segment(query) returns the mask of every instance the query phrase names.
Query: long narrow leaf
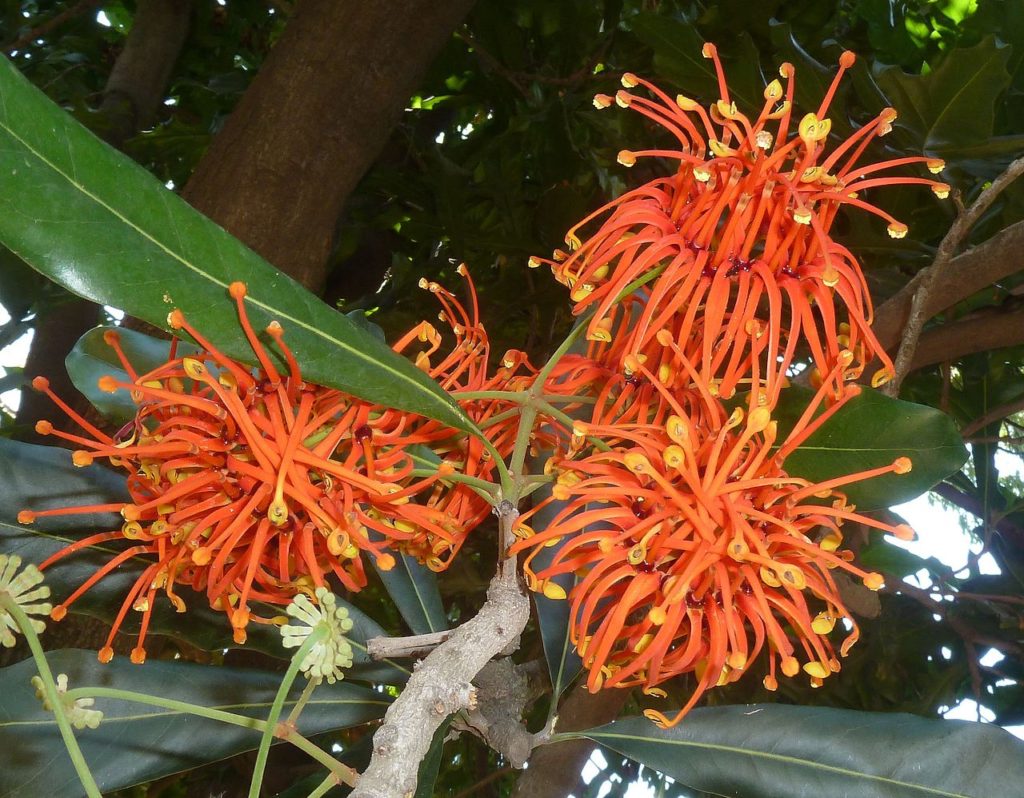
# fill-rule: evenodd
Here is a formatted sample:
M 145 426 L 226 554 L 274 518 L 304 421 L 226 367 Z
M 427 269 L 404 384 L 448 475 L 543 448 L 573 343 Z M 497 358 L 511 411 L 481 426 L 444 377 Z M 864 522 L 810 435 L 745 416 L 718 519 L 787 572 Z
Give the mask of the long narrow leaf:
M 476 429 L 449 397 L 425 374 L 361 327 L 323 303 L 190 206 L 126 156 L 104 144 L 31 85 L 8 60 L 0 58 L 0 241 L 33 267 L 71 291 L 94 301 L 114 305 L 153 324 L 165 326 L 169 310 L 179 307 L 199 330 L 233 357 L 252 362 L 253 355 L 240 330 L 226 290 L 231 281 L 242 280 L 249 286 L 247 306 L 257 330 L 278 319 L 309 381 L 338 388 L 359 397 L 428 416 L 473 433 Z
M 249 729 L 144 704 L 99 698 L 93 707 L 105 713 L 99 728 L 80 731 L 77 736 L 86 760 L 103 792 L 108 792 L 190 769 L 257 747 L 260 734 Z M 47 653 L 52 671 L 69 675 L 69 687 L 110 687 L 198 704 L 260 719 L 267 714 L 281 678 L 280 673 L 199 665 L 185 662 L 151 661 L 140 667 L 120 660 L 102 666 L 89 651 L 66 650 Z M 6 740 L 0 772 L 0 798 L 26 798 L 30 796 L 55 796 L 75 798 L 84 794 L 65 752 L 53 715 L 44 711 L 29 681 L 37 672 L 31 658 L 0 671 L 0 738 Z M 297 728 L 306 736 L 363 724 L 381 717 L 389 704 L 387 695 L 345 682 L 318 687 L 302 712 Z M 304 685 L 301 679 L 285 706 L 287 713 Z
M 905 714 L 870 713 L 827 708 L 775 705 L 751 705 L 696 709 L 673 729 L 662 730 L 643 717 L 625 718 L 603 727 L 557 736 L 563 739 L 586 737 L 667 775 L 689 787 L 713 794 L 741 798 L 819 798 L 836 795 L 845 798 L 1019 798 L 1024 780 L 1024 744 L 997 726 L 961 721 L 931 720 Z

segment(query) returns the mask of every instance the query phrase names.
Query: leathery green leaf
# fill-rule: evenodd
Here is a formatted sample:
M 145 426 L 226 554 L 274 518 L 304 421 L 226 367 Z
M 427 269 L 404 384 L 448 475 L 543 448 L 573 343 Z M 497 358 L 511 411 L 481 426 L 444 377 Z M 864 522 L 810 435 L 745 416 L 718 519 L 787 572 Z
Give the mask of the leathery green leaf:
M 79 731 L 76 736 L 97 783 L 105 793 L 186 770 L 256 748 L 261 734 L 255 730 L 145 704 L 99 697 L 92 708 L 104 712 L 99 728 Z M 52 671 L 67 674 L 69 688 L 103 687 L 149 694 L 260 719 L 268 713 L 282 675 L 278 672 L 228 668 L 175 661 L 149 661 L 140 667 L 121 659 L 102 666 L 90 651 L 62 650 L 47 653 Z M 4 766 L 0 770 L 0 798 L 48 795 L 75 798 L 84 794 L 64 749 L 53 714 L 45 712 L 29 681 L 36 675 L 35 661 L 28 659 L 0 671 L 0 734 L 5 740 Z M 359 725 L 381 718 L 391 700 L 384 694 L 343 681 L 332 685 L 320 684 L 303 710 L 297 725 L 301 734 L 308 736 Z M 299 678 L 285 705 L 285 714 L 290 710 L 306 682 Z
M 272 320 L 279 321 L 308 381 L 337 388 L 371 401 L 427 416 L 475 434 L 476 429 L 438 384 L 367 331 L 328 306 L 171 192 L 132 160 L 101 142 L 29 83 L 6 58 L 0 60 L 0 241 L 34 268 L 75 293 L 100 303 L 113 305 L 165 329 L 169 311 L 178 307 L 195 328 L 230 356 L 251 363 L 254 359 L 226 290 L 234 280 L 248 284 L 245 303 L 255 329 L 261 330 Z
M 1024 743 L 997 726 L 964 721 L 932 720 L 906 714 L 871 713 L 828 708 L 779 705 L 748 705 L 696 709 L 672 729 L 660 729 L 644 717 L 628 717 L 591 730 L 555 736 L 559 739 L 586 737 L 669 776 L 688 787 L 716 795 L 750 798 L 819 798 L 824 795 L 851 798 L 1016 798 L 1024 781 Z

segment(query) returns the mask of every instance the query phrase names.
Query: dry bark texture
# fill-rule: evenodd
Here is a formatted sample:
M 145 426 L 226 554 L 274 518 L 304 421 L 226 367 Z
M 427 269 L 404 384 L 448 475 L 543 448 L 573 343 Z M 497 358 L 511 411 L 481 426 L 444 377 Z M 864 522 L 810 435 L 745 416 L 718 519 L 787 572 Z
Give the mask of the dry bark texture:
M 323 286 L 335 229 L 346 197 L 378 155 L 429 64 L 473 5 L 473 0 L 409 0 L 399 3 L 383 0 L 302 0 L 261 70 L 216 138 L 182 194 L 187 200 L 286 273 L 318 293 Z

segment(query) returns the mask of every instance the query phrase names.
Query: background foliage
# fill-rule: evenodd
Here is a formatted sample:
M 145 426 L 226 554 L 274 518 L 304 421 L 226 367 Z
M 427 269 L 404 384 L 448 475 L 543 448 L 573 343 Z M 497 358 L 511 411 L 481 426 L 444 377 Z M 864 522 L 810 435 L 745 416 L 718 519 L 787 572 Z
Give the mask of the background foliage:
M 633 115 L 595 112 L 592 94 L 611 91 L 624 70 L 636 71 L 692 96 L 709 97 L 715 80 L 699 53 L 702 40 L 717 43 L 737 98 L 757 97 L 782 60 L 797 66 L 797 98 L 819 98 L 842 48 L 861 56 L 836 106 L 836 129 L 852 129 L 890 104 L 901 114 L 887 143 L 890 157 L 924 152 L 947 160 L 947 178 L 966 205 L 1024 149 L 1024 6 L 1015 0 L 772 0 L 758 2 L 480 0 L 429 68 L 382 152 L 346 204 L 327 274 L 325 299 L 347 311 L 362 309 L 390 335 L 434 311 L 416 285 L 421 276 L 455 283 L 453 264 L 466 261 L 474 274 L 496 351 L 514 347 L 544 354 L 564 336 L 570 322 L 562 288 L 524 266 L 527 256 L 552 250 L 572 222 L 644 175 L 623 172 L 614 155 L 649 134 Z M 895 578 L 921 573 L 960 599 L 936 605 L 925 594 L 883 592 L 880 615 L 866 606 L 862 640 L 824 691 L 788 682 L 777 696 L 786 703 L 933 716 L 969 698 L 991 709 L 999 725 L 1024 724 L 1024 614 L 1024 485 L 1019 477 L 1024 449 L 1024 334 L 1010 332 L 998 345 L 917 370 L 904 384 L 903 398 L 942 409 L 969 433 L 970 459 L 934 496 L 957 507 L 975 547 L 967 568 L 954 573 L 935 558 L 923 559 L 882 542 L 862 540 L 861 559 Z M 124 143 L 125 151 L 171 188 L 183 186 L 285 26 L 293 6 L 286 2 L 194 2 L 192 25 L 155 124 Z M 21 72 L 86 126 L 101 133 L 106 123 L 97 101 L 132 22 L 136 5 L 126 2 L 5 2 L 0 27 L 6 53 Z M 908 238 L 893 242 L 874 221 L 851 215 L 838 223 L 839 238 L 863 259 L 878 305 L 929 264 L 956 210 L 910 187 L 887 189 L 876 201 L 911 225 Z M 0 329 L 0 348 L 19 338 L 69 300 L 66 292 L 36 275 L 8 250 L 0 253 L 0 301 L 11 317 Z M 494 753 L 464 735 L 442 749 L 436 795 L 511 794 L 517 778 Z M 437 625 L 436 606 L 442 606 L 451 625 L 476 611 L 494 564 L 493 536 L 485 533 L 440 581 L 418 625 Z M 932 324 L 1019 312 L 1024 281 L 1019 269 L 949 310 Z M 237 764 L 230 760 L 164 778 L 143 795 L 202 795 L 237 783 Z M 386 591 L 416 590 L 412 574 L 402 586 L 374 584 L 353 602 L 391 634 L 409 631 Z M 970 239 L 976 244 L 1024 219 L 1024 184 L 1018 183 L 987 214 Z M 165 650 L 199 661 L 220 660 L 213 643 L 180 635 Z M 710 697 L 720 704 L 768 701 L 758 682 L 747 679 Z M 614 796 L 637 775 L 637 764 L 606 751 Z M 329 731 L 358 761 L 368 740 L 365 730 Z M 276 662 L 253 651 L 228 651 L 226 662 L 274 670 Z M 2 435 L 25 438 L 29 432 L 6 407 L 0 417 Z M 542 636 L 534 632 L 517 655 L 523 663 L 544 657 Z M 281 773 L 298 782 L 303 763 L 282 758 Z M 16 388 L 23 376 L 9 368 L 0 389 Z M 992 647 L 1006 655 L 998 664 L 978 663 Z M 577 789 L 577 796 L 596 794 L 605 777 Z M 976 427 L 995 407 L 1012 410 Z M 40 26 L 63 15 L 60 25 L 38 34 Z M 539 705 L 530 723 L 541 726 L 545 708 Z

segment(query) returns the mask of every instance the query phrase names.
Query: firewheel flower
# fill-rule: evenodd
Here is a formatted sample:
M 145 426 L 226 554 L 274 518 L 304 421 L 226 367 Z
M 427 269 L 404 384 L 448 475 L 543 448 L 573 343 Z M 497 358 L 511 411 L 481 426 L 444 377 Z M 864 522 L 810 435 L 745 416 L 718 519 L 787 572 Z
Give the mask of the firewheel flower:
M 88 698 L 70 699 L 67 695 L 69 682 L 67 674 L 61 673 L 56 677 L 56 689 L 62 703 L 64 712 L 68 720 L 75 728 L 82 729 L 88 728 L 97 729 L 102 719 L 104 713 L 100 710 L 92 709 L 96 699 Z M 34 676 L 31 681 L 36 693 L 36 697 L 41 701 L 45 710 L 53 713 L 54 709 L 46 695 L 42 677 Z
M 289 624 L 281 627 L 282 643 L 285 648 L 300 648 L 315 630 L 322 626 L 325 633 L 324 638 L 313 646 L 300 664 L 301 669 L 310 679 L 325 680 L 332 684 L 344 677 L 343 670 L 353 665 L 353 653 L 351 645 L 345 635 L 354 626 L 345 607 L 337 607 L 335 595 L 322 586 L 315 591 L 316 606 L 303 594 L 298 594 L 286 609 L 288 615 L 301 623 L 297 625 Z
M 648 695 L 666 696 L 660 684 L 680 674 L 694 673 L 697 686 L 678 714 L 671 718 L 653 709 L 645 713 L 662 727 L 676 724 L 708 689 L 740 679 L 763 653 L 767 663 L 764 687 L 776 690 L 779 671 L 788 678 L 804 672 L 816 686 L 834 672 L 860 634 L 831 574 L 838 569 L 859 578 L 870 590 L 882 587 L 881 575 L 862 571 L 841 548 L 843 522 L 853 521 L 905 538 L 914 534 L 907 526 L 891 526 L 856 512 L 842 492 L 843 486 L 886 473 L 907 473 L 912 465 L 904 456 L 885 466 L 818 483 L 787 474 L 782 461 L 860 389 L 848 384 L 839 400 L 820 413 L 829 392 L 823 390 L 782 441 L 771 409 L 752 396 L 747 406 L 728 411 L 717 399 L 695 392 L 664 395 L 674 412 L 656 423 L 577 423 L 576 434 L 601 437 L 611 448 L 553 458 L 548 469 L 556 478 L 551 501 L 562 507 L 548 527 L 535 533 L 526 523 L 539 507 L 522 516 L 514 551 L 528 552 L 523 566 L 530 589 L 556 599 L 565 594 L 551 579 L 561 574 L 576 574 L 579 580 L 567 597 L 571 603 L 570 635 L 588 670 L 587 688 L 642 686 Z M 532 564 L 537 553 L 547 546 L 560 547 L 550 563 L 536 571 Z M 837 653 L 829 636 L 837 626 L 848 631 Z
M 245 308 L 246 287 L 237 281 L 229 287 L 241 324 L 260 366 L 254 369 L 222 355 L 177 309 L 169 315 L 170 326 L 191 336 L 203 350 L 193 356 L 179 356 L 173 341 L 168 361 L 147 374 L 138 374 L 120 347 L 116 331 L 105 334 L 129 376 L 126 383 L 108 375 L 98 382 L 104 391 L 128 390 L 138 409 L 134 420 L 113 437 L 84 419 L 53 394 L 45 380 L 37 377 L 33 386 L 46 393 L 85 431 L 84 436 L 63 432 L 44 420 L 36 428 L 81 447 L 71 456 L 78 467 L 103 458 L 126 472 L 130 502 L 21 512 L 18 519 L 25 524 L 45 516 L 117 511 L 123 520 L 119 528 L 93 534 L 72 543 L 41 564 L 42 569 L 91 545 L 125 540 L 128 544 L 52 610 L 51 618 L 61 620 L 71 604 L 105 576 L 132 559 L 144 566 L 120 607 L 99 658 L 108 662 L 113 655 L 112 639 L 131 610 L 141 614 L 138 643 L 130 655 L 134 663 L 145 661 L 145 639 L 157 595 L 164 596 L 179 613 L 187 609 L 179 586 L 203 593 L 211 606 L 226 613 L 237 643 L 244 643 L 248 623 L 273 621 L 255 614 L 249 602 L 285 605 L 299 592 L 312 593 L 332 575 L 348 590 L 358 590 L 367 582 L 361 554 L 371 555 L 382 570 L 395 565 L 390 551 L 425 533 L 454 544 L 445 512 L 412 501 L 453 470 L 449 463 L 436 464 L 425 476 L 416 472 L 417 464 L 405 447 L 404 416 L 352 398 L 339 391 L 306 383 L 276 321 L 265 329 L 288 365 L 287 373 L 280 372 L 250 323 Z
M 22 559 L 17 555 L 0 554 L 0 595 L 5 595 L 19 606 L 29 618 L 33 629 L 37 634 L 45 630 L 45 622 L 39 616 L 46 616 L 53 608 L 49 602 L 39 600 L 50 598 L 50 589 L 43 584 L 43 575 L 35 565 L 29 564 L 22 569 Z M 0 608 L 0 646 L 13 647 L 16 642 L 15 634 L 20 630 L 12 615 Z
M 842 54 L 837 74 L 817 109 L 799 116 L 794 113 L 794 68 L 783 63 L 780 77 L 764 89 L 764 106 L 749 117 L 732 100 L 714 45 L 706 44 L 702 53 L 715 64 L 719 97 L 706 108 L 683 94 L 673 99 L 644 79 L 628 73 L 622 77 L 623 91 L 594 98 L 598 109 L 615 104 L 645 116 L 675 140 L 672 147 L 620 152 L 618 161 L 629 168 L 644 157 L 677 163 L 673 171 L 627 192 L 585 218 L 567 233 L 568 251 L 557 251 L 552 259 L 532 258 L 529 265 L 549 264 L 556 278 L 570 288 L 577 315 L 591 310 L 587 338 L 602 345 L 618 338 L 614 351 L 603 350 L 603 356 L 618 367 L 626 356 L 638 356 L 652 346 L 658 333 L 666 329 L 685 351 L 686 364 L 668 364 L 678 373 L 690 368 L 709 386 L 726 382 L 721 394 L 729 395 L 746 364 L 759 360 L 760 381 L 775 397 L 800 344 L 807 343 L 816 368 L 828 373 L 840 348 L 854 352 L 849 378 L 857 377 L 873 356 L 884 364 L 872 379 L 876 386 L 890 378 L 893 366 L 870 329 L 873 310 L 862 270 L 853 255 L 831 237 L 830 230 L 841 208 L 859 209 L 882 217 L 892 237 L 905 237 L 907 226 L 863 198 L 862 191 L 893 184 L 922 184 L 941 198 L 949 194 L 949 185 L 924 178 L 882 174 L 893 168 L 921 163 L 937 174 L 944 166 L 937 158 L 909 157 L 874 163 L 860 162 L 870 142 L 890 131 L 897 112 L 889 108 L 838 144 L 830 145 L 829 108 L 844 73 L 855 62 L 853 53 Z M 617 302 L 641 281 L 627 324 L 616 313 Z

